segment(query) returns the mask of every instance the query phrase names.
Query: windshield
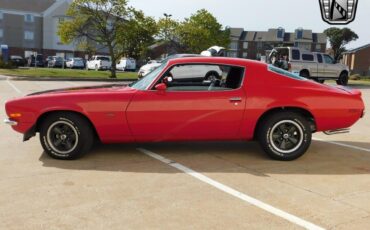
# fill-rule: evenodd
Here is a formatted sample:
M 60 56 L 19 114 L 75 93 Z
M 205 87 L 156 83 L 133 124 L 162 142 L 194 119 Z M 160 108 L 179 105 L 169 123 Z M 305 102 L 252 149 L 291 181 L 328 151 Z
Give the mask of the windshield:
M 110 61 L 110 58 L 106 57 L 98 57 L 95 59 L 105 61 Z
M 290 72 L 274 66 L 275 65 L 270 64 L 269 66 L 268 64 L 268 69 L 273 72 L 277 73 L 284 76 L 299 80 L 307 80 L 306 78 L 302 77 L 297 74 Z
M 167 61 L 160 66 L 151 72 L 143 78 L 136 82 L 135 82 L 131 85 L 130 85 L 131 87 L 139 90 L 143 90 L 147 89 L 147 88 L 156 78 L 162 71 L 165 67 L 167 63 Z

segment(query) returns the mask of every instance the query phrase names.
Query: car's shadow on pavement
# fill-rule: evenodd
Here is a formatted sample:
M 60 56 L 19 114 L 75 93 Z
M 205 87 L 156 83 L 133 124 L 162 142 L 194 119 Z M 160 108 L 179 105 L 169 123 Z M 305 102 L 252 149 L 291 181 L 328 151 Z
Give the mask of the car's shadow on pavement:
M 77 170 L 114 171 L 121 172 L 154 173 L 179 173 L 181 172 L 163 163 L 140 152 L 137 148 L 143 148 L 184 165 L 196 171 L 203 173 L 210 173 L 214 172 L 225 173 L 247 173 L 259 176 L 268 176 L 272 174 L 300 174 L 323 175 L 341 175 L 370 174 L 370 153 L 365 151 L 358 150 L 340 146 L 325 142 L 317 141 L 313 141 L 312 145 L 309 150 L 304 156 L 297 160 L 289 162 L 282 162 L 269 159 L 262 151 L 257 143 L 253 142 L 224 142 L 176 143 L 126 144 L 104 145 L 97 146 L 94 150 L 79 160 L 71 161 L 63 161 L 52 159 L 44 153 L 41 155 L 40 160 L 44 167 L 51 167 L 64 169 Z M 345 142 L 348 144 L 370 149 L 370 143 L 365 143 Z

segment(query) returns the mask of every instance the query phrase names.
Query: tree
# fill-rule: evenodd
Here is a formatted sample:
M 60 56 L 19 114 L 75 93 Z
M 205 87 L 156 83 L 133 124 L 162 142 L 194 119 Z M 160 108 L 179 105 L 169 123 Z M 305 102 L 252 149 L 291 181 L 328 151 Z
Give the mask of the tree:
M 142 57 L 146 54 L 148 46 L 155 42 L 154 35 L 158 33 L 158 30 L 156 22 L 153 18 L 144 16 L 144 12 L 131 9 L 134 17 L 126 22 L 124 26 L 119 29 L 120 36 L 117 37 L 117 41 L 118 43 L 117 47 L 120 52 L 125 55 L 133 58 L 138 59 Z
M 178 21 L 174 20 L 169 17 L 164 17 L 166 18 L 160 18 L 157 23 L 158 29 L 158 33 L 157 35 L 158 39 L 166 41 L 173 41 L 177 39 L 178 39 L 178 29 L 180 24 Z
M 150 41 L 156 32 L 156 28 L 154 19 L 147 17 L 141 12 L 127 6 L 127 0 L 74 0 L 67 11 L 67 15 L 71 18 L 62 22 L 59 26 L 58 33 L 63 43 L 68 43 L 75 42 L 78 44 L 89 44 L 93 43 L 100 46 L 107 48 L 112 61 L 111 72 L 111 77 L 116 78 L 116 61 L 123 56 L 136 55 L 140 52 L 145 43 Z M 148 25 L 153 27 L 148 29 Z
M 333 27 L 326 29 L 324 32 L 328 38 L 334 54 L 334 58 L 337 62 L 342 57 L 342 53 L 346 51 L 345 46 L 352 41 L 354 41 L 358 39 L 359 38 L 357 34 L 350 29 L 348 28 L 344 28 L 342 29 L 334 27 Z
M 195 53 L 199 53 L 202 51 L 207 49 L 212 46 L 216 45 L 221 46 L 228 47 L 230 42 L 230 34 L 229 30 L 224 30 L 222 26 L 212 14 L 206 10 L 203 9 L 198 11 L 179 25 L 177 34 L 178 34 L 180 42 L 183 46 L 187 47 L 188 52 Z

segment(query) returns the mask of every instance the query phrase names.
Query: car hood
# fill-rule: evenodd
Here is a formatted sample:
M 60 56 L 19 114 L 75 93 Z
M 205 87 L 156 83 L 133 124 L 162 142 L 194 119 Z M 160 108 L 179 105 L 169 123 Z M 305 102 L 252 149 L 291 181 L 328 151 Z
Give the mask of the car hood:
M 27 95 L 28 96 L 34 96 L 48 94 L 60 94 L 81 93 L 95 93 L 104 92 L 125 91 L 134 91 L 134 89 L 128 86 L 130 85 L 126 84 L 110 84 L 108 85 L 99 85 L 93 86 L 75 87 L 58 89 L 43 91 L 37 92 Z

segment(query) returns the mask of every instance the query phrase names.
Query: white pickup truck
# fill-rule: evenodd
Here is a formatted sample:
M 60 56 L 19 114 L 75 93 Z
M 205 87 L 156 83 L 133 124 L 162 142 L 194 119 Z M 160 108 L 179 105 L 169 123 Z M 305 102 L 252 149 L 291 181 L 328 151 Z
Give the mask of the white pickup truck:
M 88 70 L 97 70 L 95 71 L 102 70 L 108 70 L 110 69 L 112 64 L 111 60 L 109 56 L 95 55 L 96 56 L 92 56 L 89 60 L 86 65 Z
M 307 51 L 299 48 L 293 47 L 279 47 L 275 48 L 267 54 L 267 62 L 281 68 L 292 72 L 298 74 L 303 77 L 315 80 L 322 83 L 326 80 L 336 80 L 338 85 L 347 85 L 349 76 L 349 68 L 345 65 L 335 62 L 333 58 L 327 54 Z

